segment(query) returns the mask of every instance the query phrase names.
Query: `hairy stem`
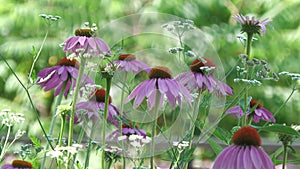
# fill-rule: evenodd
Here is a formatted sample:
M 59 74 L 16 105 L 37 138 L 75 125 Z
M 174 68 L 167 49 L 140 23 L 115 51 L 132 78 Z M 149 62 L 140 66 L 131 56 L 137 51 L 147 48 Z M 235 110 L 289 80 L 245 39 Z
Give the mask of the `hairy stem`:
M 41 47 L 40 47 L 38 52 L 34 57 L 34 59 L 28 75 L 29 80 L 31 81 L 31 78 L 34 67 L 38 59 L 43 48 L 46 41 L 48 35 L 48 31 L 47 31 L 44 37 Z
M 106 89 L 105 100 L 104 111 L 102 127 L 102 142 L 101 142 L 103 147 L 105 146 L 106 127 L 107 123 L 107 117 L 109 102 L 109 96 L 111 85 L 112 78 L 111 77 L 107 77 L 106 80 Z M 101 168 L 105 169 L 105 153 L 104 148 L 103 148 L 101 154 Z
M 287 156 L 288 154 L 287 149 L 287 145 L 286 144 L 282 145 L 284 146 L 283 155 L 282 168 L 282 169 L 286 169 L 285 168 L 287 161 Z
M 41 128 L 44 135 L 52 150 L 54 150 L 54 148 L 50 141 L 48 136 L 47 135 L 45 130 L 40 120 L 38 111 L 37 110 L 37 109 L 33 103 L 33 101 L 30 94 L 28 90 L 25 86 L 20 79 L 13 70 L 12 68 L 3 56 L 0 54 L 1 57 L 10 70 L 11 72 L 16 78 L 22 87 L 25 91 L 30 102 L 30 104 L 32 107 L 35 113 L 35 115 L 38 121 L 40 128 Z
M 59 139 L 58 146 L 61 147 L 62 145 L 62 140 L 65 127 L 66 117 L 65 115 L 61 115 L 61 126 L 60 130 Z M 58 164 L 58 169 L 62 168 L 61 167 L 61 161 L 59 158 L 57 162 Z
M 157 118 L 160 102 L 161 95 L 158 89 L 156 89 L 156 98 L 154 108 L 153 110 L 154 114 L 154 119 L 152 127 L 151 138 L 152 136 L 151 143 L 151 154 L 150 163 L 151 169 L 154 169 L 155 168 L 154 163 L 154 159 L 155 143 L 156 128 L 157 122 Z
M 92 126 L 89 140 L 86 154 L 85 164 L 84 168 L 88 168 L 89 165 L 90 153 L 92 142 L 94 135 L 95 123 L 93 120 L 92 125 Z
M 79 71 L 77 79 L 76 84 L 74 91 L 74 95 L 72 103 L 71 115 L 70 116 L 69 127 L 68 142 L 68 146 L 70 146 L 72 145 L 73 137 L 73 132 L 74 122 L 76 106 L 77 101 L 80 88 L 81 84 L 81 81 L 85 67 L 86 62 L 85 58 L 81 57 L 80 68 L 79 66 Z M 68 156 L 67 167 L 68 169 L 70 162 L 70 158 L 71 154 L 69 152 Z
M 247 115 L 248 99 L 248 91 L 246 91 L 244 97 L 244 114 L 242 120 L 242 126 L 246 126 L 247 124 Z M 247 40 L 246 55 L 248 56 L 247 61 L 250 57 L 251 47 L 252 42 L 253 34 L 248 33 L 247 35 L 247 37 L 248 35 Z M 246 72 L 245 77 L 246 81 L 249 77 L 249 69 L 247 65 L 248 64 L 245 64 L 246 68 Z
M 55 105 L 55 110 L 52 116 L 52 118 L 50 128 L 48 135 L 51 137 L 52 137 L 53 130 L 56 122 L 56 116 L 57 108 L 61 103 L 65 88 L 66 84 L 64 84 L 62 89 L 61 92 L 60 92 Z M 46 154 L 44 154 L 43 160 L 41 165 L 41 169 L 45 169 L 44 168 L 46 161 L 47 157 L 46 159 Z M 46 148 L 47 151 L 49 148 L 49 143 L 47 143 Z
M 124 98 L 126 83 L 124 82 L 122 86 L 121 99 L 120 113 L 120 117 L 123 118 L 124 104 Z M 124 151 L 122 159 L 122 169 L 125 169 L 126 167 L 126 162 L 125 151 Z M 119 135 L 122 136 L 122 120 L 120 120 L 119 123 Z M 128 74 L 129 73 L 125 72 L 125 76 L 124 79 L 126 80 L 128 76 Z M 122 149 L 124 149 L 124 145 L 122 143 Z

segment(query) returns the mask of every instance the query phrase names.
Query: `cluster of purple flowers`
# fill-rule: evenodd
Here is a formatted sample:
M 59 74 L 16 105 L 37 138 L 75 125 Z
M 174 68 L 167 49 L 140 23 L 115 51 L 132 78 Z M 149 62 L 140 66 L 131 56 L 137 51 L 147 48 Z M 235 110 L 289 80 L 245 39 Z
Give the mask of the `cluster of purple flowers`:
M 170 105 L 171 109 L 175 109 L 176 105 L 181 106 L 183 100 L 190 106 L 192 106 L 192 97 L 191 93 L 208 91 L 210 93 L 214 93 L 218 96 L 234 95 L 231 87 L 214 76 L 214 70 L 218 68 L 210 58 L 199 58 L 193 61 L 190 67 L 190 71 L 185 72 L 173 77 L 170 69 L 164 66 L 156 66 L 151 68 L 146 64 L 137 60 L 133 54 L 121 54 L 118 59 L 112 63 L 118 65 L 118 71 L 132 72 L 135 75 L 142 71 L 148 73 L 148 79 L 136 86 L 128 96 L 126 100 L 127 103 L 132 102 L 134 108 L 138 108 L 146 99 L 148 110 L 152 110 L 154 107 L 159 108 L 163 106 L 165 101 Z M 57 65 L 43 70 L 38 73 L 38 78 L 37 83 L 46 91 L 55 89 L 54 96 L 61 94 L 66 98 L 74 88 L 79 75 L 79 61 L 75 58 L 69 59 L 68 57 L 71 53 L 80 58 L 86 53 L 91 57 L 111 52 L 109 46 L 103 39 L 94 37 L 91 29 L 77 29 L 74 36 L 67 39 L 64 43 L 64 49 L 67 57 L 62 58 Z M 244 127 L 235 133 L 232 139 L 233 145 L 226 148 L 218 156 L 214 164 L 213 169 L 267 168 L 274 169 L 274 165 L 264 151 L 260 148 L 261 144 L 260 138 L 256 130 L 250 127 Z M 76 104 L 76 123 L 81 124 L 81 116 L 87 117 L 87 119 L 96 122 L 101 118 L 101 111 L 104 111 L 106 90 L 102 89 L 95 89 L 90 95 L 89 99 Z M 134 124 L 130 123 L 120 122 L 119 120 L 126 117 L 120 117 L 120 111 L 116 106 L 112 104 L 112 99 L 109 95 L 108 113 L 107 120 L 118 129 L 113 132 L 110 137 L 116 138 L 121 135 L 140 135 L 146 138 L 146 132 Z M 256 100 L 251 100 L 248 108 L 244 108 L 237 106 L 230 108 L 225 112 L 228 114 L 234 114 L 237 119 L 246 116 L 257 123 L 261 120 L 275 122 L 273 115 Z M 259 33 L 260 30 L 264 36 L 266 30 L 266 25 L 271 21 L 267 19 L 260 22 L 254 18 L 245 17 L 241 15 L 237 15 L 233 18 L 243 25 L 242 32 Z M 31 164 L 19 160 L 11 164 L 4 165 L 1 169 L 26 168 L 32 168 Z M 96 83 L 87 75 L 84 74 L 80 84 L 82 87 L 88 84 L 93 85 Z M 120 123 L 122 126 L 122 132 L 119 131 Z

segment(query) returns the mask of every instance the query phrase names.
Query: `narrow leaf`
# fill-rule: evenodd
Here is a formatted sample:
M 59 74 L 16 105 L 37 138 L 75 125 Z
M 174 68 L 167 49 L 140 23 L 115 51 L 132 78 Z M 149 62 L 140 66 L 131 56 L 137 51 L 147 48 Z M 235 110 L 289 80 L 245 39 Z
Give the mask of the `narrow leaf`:
M 257 128 L 255 129 L 266 131 L 279 133 L 292 135 L 299 136 L 300 136 L 298 132 L 289 126 L 287 126 L 280 124 L 272 124 L 274 125 L 264 126 L 253 126 L 252 124 L 252 127 Z
M 208 138 L 208 143 L 209 143 L 213 150 L 217 155 L 221 152 L 222 152 L 223 148 L 223 147 L 219 145 L 216 141 L 211 138 Z

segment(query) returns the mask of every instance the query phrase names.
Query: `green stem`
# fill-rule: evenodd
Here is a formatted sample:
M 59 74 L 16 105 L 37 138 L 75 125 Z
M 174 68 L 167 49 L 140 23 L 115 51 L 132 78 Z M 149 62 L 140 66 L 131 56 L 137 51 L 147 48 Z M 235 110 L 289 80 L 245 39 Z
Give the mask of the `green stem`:
M 59 139 L 58 146 L 61 147 L 62 145 L 62 140 L 65 127 L 65 124 L 66 120 L 65 115 L 61 114 L 61 126 L 60 130 Z M 61 168 L 61 161 L 59 158 L 57 162 L 58 168 L 59 169 Z
M 6 137 L 2 150 L 0 157 L 0 161 L 2 161 L 2 159 L 4 156 L 7 150 L 6 151 L 6 146 L 8 141 L 11 130 L 11 128 L 12 127 L 8 126 L 8 133 L 7 131 Z
M 41 45 L 41 47 L 40 47 L 38 52 L 34 58 L 33 62 L 28 75 L 29 80 L 31 81 L 31 78 L 34 67 L 39 57 L 45 43 L 48 35 L 48 29 L 44 37 L 43 41 Z
M 92 126 L 89 140 L 87 150 L 85 162 L 85 164 L 84 168 L 88 168 L 89 165 L 90 153 L 92 141 L 94 136 L 95 123 L 93 120 L 92 125 Z
M 55 110 L 52 116 L 52 119 L 49 132 L 48 134 L 51 138 L 52 136 L 53 131 L 56 121 L 56 116 L 57 108 L 61 103 L 64 92 L 65 91 L 66 83 L 63 86 L 62 90 L 60 91 L 62 92 L 60 92 L 55 105 Z M 45 169 L 44 168 L 46 161 L 47 157 L 46 159 L 46 154 L 44 154 L 43 160 L 41 165 L 41 169 Z M 46 148 L 47 151 L 49 148 L 49 143 L 47 143 Z
M 28 90 L 17 75 L 16 74 L 11 67 L 4 57 L 0 54 L 1 57 L 8 67 L 13 75 L 14 75 L 22 87 L 25 91 L 30 102 L 30 104 L 32 107 L 34 111 L 40 127 L 41 127 L 43 133 L 52 150 L 54 150 L 54 148 L 51 143 L 48 136 L 47 135 L 45 130 L 39 118 L 39 114 L 37 110 L 37 109 L 33 103 L 31 96 Z
M 246 126 L 247 124 L 247 117 L 246 113 L 247 115 L 248 99 L 248 91 L 246 91 L 244 97 L 244 114 L 242 120 L 242 126 Z M 251 58 L 250 56 L 252 40 L 253 36 L 253 34 L 248 33 L 247 36 L 247 45 L 246 50 L 247 60 Z M 245 64 L 246 70 L 245 79 L 248 79 L 249 77 L 249 69 L 247 65 L 248 64 Z
M 246 53 L 248 57 L 249 60 L 251 57 L 250 55 L 252 42 L 253 34 L 247 34 L 247 42 Z
M 195 121 L 196 123 L 195 117 L 190 117 L 193 122 L 193 125 L 191 131 L 191 136 L 189 141 L 189 145 L 188 149 L 190 150 L 192 148 L 193 142 L 194 133 L 196 128 Z M 193 110 L 193 114 L 195 114 L 195 112 L 199 111 L 199 107 L 201 99 L 201 90 L 199 90 L 198 93 L 198 95 L 196 103 L 194 105 Z M 187 169 L 188 165 L 188 162 L 185 163 L 183 168 L 186 169 Z M 205 116 L 204 120 L 206 118 Z M 196 114 L 198 114 L 197 112 Z
M 181 149 L 177 156 L 175 163 L 172 167 L 171 169 L 181 168 L 180 167 L 178 164 L 178 163 L 180 159 L 181 153 L 182 152 Z
M 120 112 L 120 117 L 123 118 L 124 104 L 124 97 L 126 84 L 127 83 L 123 82 L 121 95 L 121 99 Z M 126 152 L 125 151 L 123 152 L 122 163 L 122 169 L 126 169 L 126 159 L 125 154 Z M 124 135 L 122 133 L 122 120 L 120 120 L 119 123 L 119 134 L 120 136 Z M 124 79 L 126 80 L 128 76 L 128 74 L 126 71 L 125 74 Z M 122 142 L 122 149 L 124 150 L 124 144 Z
M 79 71 L 77 79 L 76 84 L 74 91 L 74 95 L 73 99 L 71 112 L 69 124 L 68 144 L 68 146 L 70 146 L 72 145 L 73 135 L 74 120 L 75 116 L 76 105 L 80 88 L 81 84 L 81 81 L 82 77 L 85 67 L 86 62 L 85 58 L 81 57 L 80 68 L 79 66 Z M 71 156 L 70 152 L 68 155 L 67 168 L 69 167 L 70 161 L 70 154 Z
M 288 154 L 287 149 L 287 145 L 284 144 L 283 156 L 282 169 L 286 169 L 285 168 L 287 161 L 287 156 Z
M 107 117 L 109 101 L 109 96 L 111 85 L 112 78 L 111 77 L 107 77 L 106 80 L 106 87 L 105 102 L 104 111 L 102 127 L 102 147 L 106 146 L 105 145 L 106 128 L 107 122 Z M 105 152 L 103 147 L 101 154 L 101 168 L 105 169 Z
M 157 117 L 160 103 L 160 99 L 161 95 L 158 89 L 156 89 L 156 98 L 153 111 L 154 111 L 154 123 L 153 121 L 151 136 L 152 136 L 151 143 L 151 154 L 150 163 L 151 169 L 154 169 L 155 168 L 154 163 L 154 159 L 155 143 L 156 128 L 157 122 Z

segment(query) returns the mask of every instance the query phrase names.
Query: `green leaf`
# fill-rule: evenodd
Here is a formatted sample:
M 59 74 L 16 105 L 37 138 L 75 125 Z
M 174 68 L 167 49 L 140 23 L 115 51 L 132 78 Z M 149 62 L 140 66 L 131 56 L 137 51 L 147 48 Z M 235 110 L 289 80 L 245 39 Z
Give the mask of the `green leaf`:
M 274 125 L 264 126 L 253 126 L 252 124 L 252 127 L 256 128 L 256 129 L 265 131 L 274 132 L 278 133 L 291 135 L 300 136 L 298 132 L 289 126 L 284 125 L 280 124 L 272 124 Z
M 222 152 L 223 148 L 223 147 L 220 146 L 216 141 L 211 138 L 208 138 L 208 143 L 209 143 L 213 150 L 217 155 Z
M 36 148 L 41 149 L 42 149 L 41 143 L 39 139 L 31 135 L 29 137 L 32 142 Z
M 230 132 L 219 127 L 217 127 L 213 134 L 215 137 L 227 144 L 230 144 L 230 142 L 232 135 Z

